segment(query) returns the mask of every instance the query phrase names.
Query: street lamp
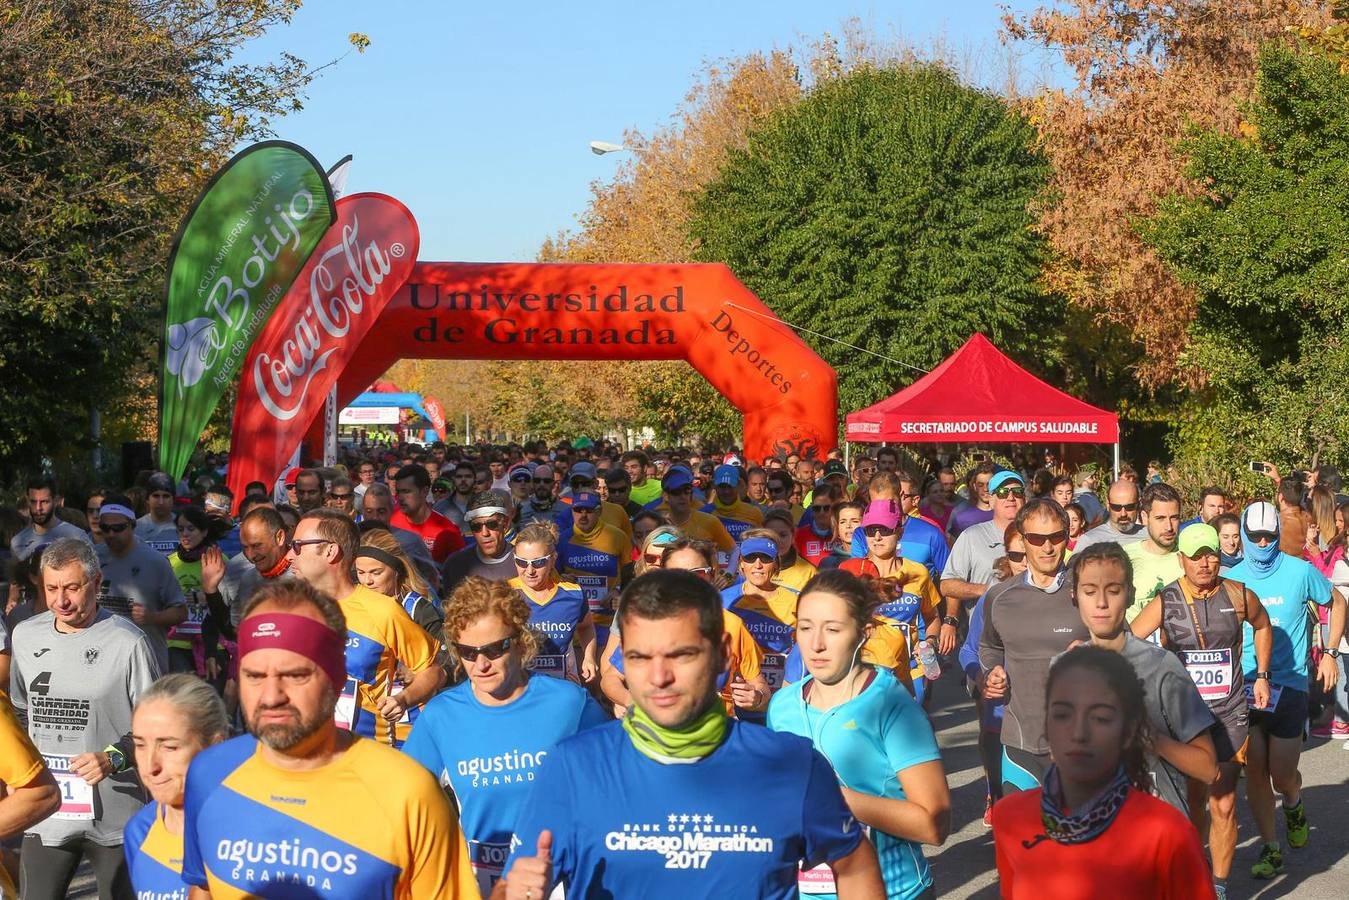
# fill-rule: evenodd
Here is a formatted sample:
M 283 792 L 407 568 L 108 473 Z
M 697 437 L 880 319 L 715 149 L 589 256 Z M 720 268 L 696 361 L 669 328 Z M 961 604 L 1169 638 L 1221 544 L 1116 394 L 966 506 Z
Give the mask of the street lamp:
M 591 151 L 597 155 L 602 155 L 613 152 L 621 151 L 629 149 L 623 145 L 604 141 L 598 141 L 592 140 L 589 144 Z

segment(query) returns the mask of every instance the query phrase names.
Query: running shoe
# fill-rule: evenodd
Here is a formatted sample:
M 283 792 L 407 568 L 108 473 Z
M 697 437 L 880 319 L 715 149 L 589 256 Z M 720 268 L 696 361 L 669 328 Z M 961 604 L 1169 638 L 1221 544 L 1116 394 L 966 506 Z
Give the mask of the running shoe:
M 986 805 L 983 817 L 983 823 L 985 827 L 991 827 L 992 823 L 992 815 L 993 801 L 991 796 L 986 796 Z
M 1330 728 L 1330 738 L 1337 740 L 1349 740 L 1349 723 L 1335 721 Z
M 1322 725 L 1316 726 L 1310 729 L 1310 737 L 1317 739 L 1331 739 L 1332 735 L 1332 727 L 1330 722 Z
M 1259 860 L 1251 868 L 1252 876 L 1258 879 L 1269 879 L 1281 874 L 1284 870 L 1281 851 L 1277 844 L 1265 844 L 1261 851 Z
M 1309 835 L 1309 829 L 1306 816 L 1304 803 L 1301 799 L 1295 808 L 1284 808 L 1284 815 L 1286 824 L 1287 838 L 1291 849 L 1300 849 L 1306 845 Z

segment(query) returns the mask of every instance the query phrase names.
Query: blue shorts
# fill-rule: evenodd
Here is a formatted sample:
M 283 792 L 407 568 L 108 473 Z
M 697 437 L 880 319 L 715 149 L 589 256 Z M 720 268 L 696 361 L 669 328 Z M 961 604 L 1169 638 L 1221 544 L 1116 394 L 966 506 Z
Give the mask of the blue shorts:
M 1299 739 L 1303 737 L 1308 718 L 1309 706 L 1309 695 L 1307 691 L 1301 691 L 1284 686 L 1274 709 L 1259 710 L 1253 709 L 1249 710 L 1248 721 L 1251 728 L 1259 727 L 1273 737 L 1284 739 Z

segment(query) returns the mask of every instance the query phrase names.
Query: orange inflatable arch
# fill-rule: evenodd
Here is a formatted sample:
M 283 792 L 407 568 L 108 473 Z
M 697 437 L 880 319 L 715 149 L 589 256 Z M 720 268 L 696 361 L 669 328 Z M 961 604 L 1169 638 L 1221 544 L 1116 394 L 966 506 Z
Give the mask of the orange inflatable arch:
M 743 414 L 745 454 L 755 459 L 786 451 L 820 459 L 837 444 L 837 383 L 835 371 L 722 265 L 626 265 L 418 262 L 406 284 L 383 311 L 338 381 L 338 407 L 344 407 L 398 360 L 406 358 L 604 360 L 685 359 Z M 322 416 L 311 427 L 306 441 L 312 449 L 321 448 Z

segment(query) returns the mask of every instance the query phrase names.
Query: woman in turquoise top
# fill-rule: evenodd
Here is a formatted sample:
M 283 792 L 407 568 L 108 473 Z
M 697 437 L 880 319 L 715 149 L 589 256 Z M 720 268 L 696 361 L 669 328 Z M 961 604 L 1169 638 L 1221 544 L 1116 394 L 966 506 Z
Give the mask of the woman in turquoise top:
M 950 829 L 950 797 L 940 753 L 925 713 L 905 688 L 890 673 L 861 662 L 860 653 L 873 628 L 874 613 L 881 600 L 859 577 L 836 569 L 818 574 L 805 585 L 796 604 L 796 639 L 808 676 L 783 688 L 773 698 L 768 711 L 768 727 L 807 737 L 832 765 L 852 814 L 867 827 L 878 854 L 889 900 L 916 900 L 935 897 L 930 869 L 922 853 L 920 844 L 941 845 Z M 814 898 L 835 896 L 829 868 L 822 867 L 800 873 L 800 894 Z
M 212 688 L 194 674 L 181 673 L 162 676 L 140 696 L 133 715 L 132 730 L 138 774 L 153 800 L 126 823 L 123 844 L 132 886 L 139 897 L 186 900 L 190 891 L 180 876 L 183 860 L 184 784 L 189 765 L 198 752 L 228 737 L 228 723 L 224 704 Z

